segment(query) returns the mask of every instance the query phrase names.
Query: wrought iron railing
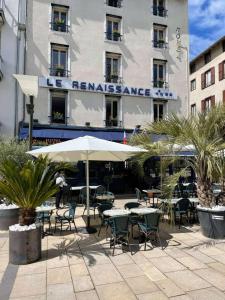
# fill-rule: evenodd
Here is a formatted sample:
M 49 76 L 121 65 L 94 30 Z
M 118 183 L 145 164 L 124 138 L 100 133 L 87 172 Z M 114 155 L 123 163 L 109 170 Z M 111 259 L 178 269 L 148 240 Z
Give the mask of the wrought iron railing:
M 122 39 L 122 35 L 118 32 L 105 32 L 106 38 L 107 40 L 116 41 L 121 41 Z
M 153 40 L 152 43 L 153 43 L 153 47 L 157 48 L 166 49 L 168 47 L 168 43 L 163 40 Z
M 153 81 L 153 87 L 156 88 L 164 88 L 164 89 L 168 88 L 168 82 L 161 80 L 156 80 L 158 81 Z
M 110 6 L 120 8 L 122 7 L 122 0 L 107 0 L 106 3 L 109 7 Z
M 104 120 L 105 126 L 106 127 L 117 127 L 122 128 L 123 124 L 123 122 L 119 120 L 115 119 L 117 120 Z
M 69 30 L 70 26 L 66 24 L 62 24 L 54 22 L 52 22 L 50 24 L 51 26 L 51 30 L 56 31 L 65 32 L 69 32 Z
M 111 83 L 117 83 L 121 84 L 122 82 L 122 77 L 119 77 L 121 76 L 115 74 L 115 75 L 114 75 L 109 74 L 105 75 L 105 81 Z
M 70 71 L 66 69 L 54 67 L 50 67 L 50 76 L 54 76 L 65 77 L 69 77 L 70 73 Z
M 164 6 L 159 6 L 155 5 L 151 8 L 153 8 L 153 15 L 159 16 L 162 17 L 167 17 L 168 13 L 168 9 L 167 11 Z

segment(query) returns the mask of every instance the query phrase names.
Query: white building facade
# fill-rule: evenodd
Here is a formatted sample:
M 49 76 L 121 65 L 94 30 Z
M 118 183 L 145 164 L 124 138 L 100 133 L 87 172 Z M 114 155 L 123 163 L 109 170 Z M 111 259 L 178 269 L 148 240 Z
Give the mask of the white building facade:
M 21 116 L 26 114 L 22 111 L 24 98 L 15 80 L 13 79 L 12 74 L 17 73 L 25 73 L 25 35 L 26 29 L 25 25 L 26 21 L 26 0 L 16 0 L 12 1 L 8 0 L 0 0 L 0 103 L 1 107 L 0 112 L 0 137 L 5 137 L 17 135 Z
M 35 101 L 34 116 L 35 120 L 34 129 L 34 138 L 41 139 L 66 139 L 88 134 L 112 140 L 121 140 L 125 130 L 128 134 L 138 127 L 142 128 L 147 124 L 165 117 L 170 112 L 188 114 L 188 17 L 187 0 L 51 0 L 34 0 L 27 3 L 27 22 L 26 74 L 39 76 L 39 94 Z M 20 131 L 21 137 L 26 137 L 28 116 L 22 117 L 23 108 L 18 114 L 18 120 L 24 121 Z

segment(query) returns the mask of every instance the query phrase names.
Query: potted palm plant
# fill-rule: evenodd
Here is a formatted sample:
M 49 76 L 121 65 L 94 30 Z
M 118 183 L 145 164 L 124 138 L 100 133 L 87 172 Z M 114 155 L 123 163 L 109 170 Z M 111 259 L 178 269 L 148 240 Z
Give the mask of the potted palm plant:
M 36 160 L 29 160 L 22 165 L 17 161 L 12 159 L 8 159 L 3 162 L 0 167 L 0 174 L 2 178 L 0 182 L 0 193 L 20 208 L 19 215 L 19 224 L 10 226 L 9 231 L 9 261 L 14 264 L 25 264 L 33 262 L 41 258 L 41 228 L 40 224 L 36 223 L 36 207 L 41 205 L 46 200 L 55 194 L 58 190 L 58 188 L 55 184 L 54 175 L 58 168 L 56 165 L 52 165 L 47 158 L 40 158 Z
M 195 116 L 183 117 L 179 117 L 174 114 L 170 115 L 164 120 L 151 124 L 147 128 L 148 132 L 167 135 L 167 141 L 164 143 L 169 146 L 178 145 L 182 148 L 189 145 L 193 145 L 195 149 L 195 155 L 186 159 L 187 163 L 194 169 L 197 179 L 197 193 L 200 205 L 198 207 L 198 215 L 202 231 L 205 236 L 213 238 L 225 238 L 225 197 L 221 194 L 219 207 L 216 195 L 214 195 L 212 187 L 213 182 L 218 181 L 224 181 L 224 156 L 219 154 L 225 150 L 224 136 L 225 120 L 225 106 L 218 106 L 205 113 L 200 113 Z

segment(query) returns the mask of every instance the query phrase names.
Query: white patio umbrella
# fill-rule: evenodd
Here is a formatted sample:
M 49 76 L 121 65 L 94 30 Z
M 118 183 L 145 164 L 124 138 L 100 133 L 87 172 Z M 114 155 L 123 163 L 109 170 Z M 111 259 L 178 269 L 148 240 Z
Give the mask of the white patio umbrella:
M 89 136 L 86 136 L 56 144 L 44 147 L 34 150 L 26 152 L 36 157 L 43 155 L 48 155 L 48 157 L 54 161 L 59 162 L 63 161 L 65 162 L 86 161 L 86 175 L 87 197 L 87 227 L 90 228 L 90 212 L 89 207 L 90 203 L 89 198 L 89 161 L 124 161 L 129 158 L 138 153 L 147 151 L 141 148 L 140 148 L 100 139 L 93 137 Z

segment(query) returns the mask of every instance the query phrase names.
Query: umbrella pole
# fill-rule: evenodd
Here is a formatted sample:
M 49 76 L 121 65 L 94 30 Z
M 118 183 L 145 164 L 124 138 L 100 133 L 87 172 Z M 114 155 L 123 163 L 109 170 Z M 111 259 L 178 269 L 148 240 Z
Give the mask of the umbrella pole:
M 87 153 L 86 168 L 86 187 L 87 203 L 87 224 L 86 229 L 89 234 L 94 233 L 97 231 L 95 228 L 90 226 L 90 197 L 89 190 L 90 192 L 89 185 L 89 164 L 88 155 Z

